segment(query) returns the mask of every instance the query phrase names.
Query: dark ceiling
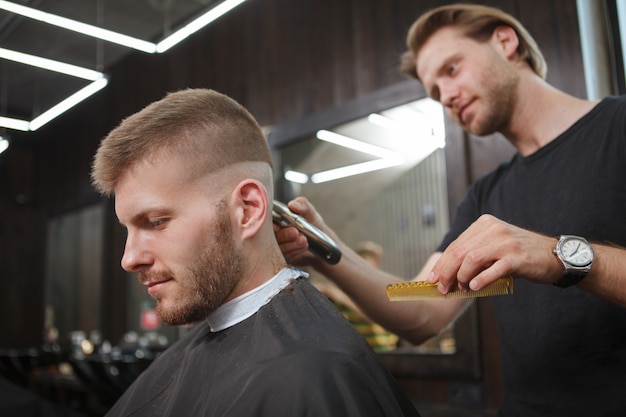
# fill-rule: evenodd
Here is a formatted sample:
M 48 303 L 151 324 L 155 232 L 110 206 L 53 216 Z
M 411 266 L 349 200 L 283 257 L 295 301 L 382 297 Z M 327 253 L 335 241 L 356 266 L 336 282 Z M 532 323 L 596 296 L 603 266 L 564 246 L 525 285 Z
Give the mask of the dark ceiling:
M 117 32 L 151 42 L 157 42 L 205 11 L 219 4 L 222 0 L 15 0 L 11 2 Z M 15 14 L 2 9 L 0 0 L 0 48 L 43 57 L 105 73 L 126 54 L 134 50 Z M 80 89 L 88 85 L 89 81 L 29 66 L 0 58 L 0 116 L 30 120 Z

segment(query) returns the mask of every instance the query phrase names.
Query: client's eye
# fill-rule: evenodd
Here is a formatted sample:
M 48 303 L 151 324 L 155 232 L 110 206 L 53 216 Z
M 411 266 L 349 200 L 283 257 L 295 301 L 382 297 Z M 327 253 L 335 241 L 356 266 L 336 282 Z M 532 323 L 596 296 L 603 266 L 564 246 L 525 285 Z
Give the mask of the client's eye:
M 153 228 L 160 228 L 164 226 L 166 222 L 166 219 L 160 218 L 156 218 L 158 219 L 149 219 L 148 221 L 149 225 Z

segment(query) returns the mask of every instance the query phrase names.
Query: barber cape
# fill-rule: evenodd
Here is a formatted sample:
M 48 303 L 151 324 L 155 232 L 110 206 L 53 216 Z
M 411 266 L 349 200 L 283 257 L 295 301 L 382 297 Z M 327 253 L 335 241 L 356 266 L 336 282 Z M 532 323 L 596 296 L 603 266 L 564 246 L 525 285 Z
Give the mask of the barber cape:
M 318 416 L 322 417 L 419 416 L 413 405 L 403 393 L 363 338 L 325 297 L 303 278 L 301 272 L 294 269 L 284 269 L 264 285 L 221 306 L 183 338 L 165 351 L 139 377 L 112 408 L 106 416 L 168 416 L 183 417 L 198 416 L 235 417 L 256 416 L 279 417 Z

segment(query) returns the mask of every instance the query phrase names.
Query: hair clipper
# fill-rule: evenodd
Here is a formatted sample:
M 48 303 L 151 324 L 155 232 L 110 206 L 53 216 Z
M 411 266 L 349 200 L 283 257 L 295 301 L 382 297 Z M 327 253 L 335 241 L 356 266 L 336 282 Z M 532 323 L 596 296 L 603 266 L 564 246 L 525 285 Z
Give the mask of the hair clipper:
M 333 265 L 338 263 L 341 257 L 341 251 L 335 242 L 328 236 L 319 229 L 311 224 L 301 216 L 290 211 L 286 204 L 274 200 L 273 205 L 273 221 L 282 227 L 291 226 L 295 227 L 307 238 L 309 250 L 329 264 Z

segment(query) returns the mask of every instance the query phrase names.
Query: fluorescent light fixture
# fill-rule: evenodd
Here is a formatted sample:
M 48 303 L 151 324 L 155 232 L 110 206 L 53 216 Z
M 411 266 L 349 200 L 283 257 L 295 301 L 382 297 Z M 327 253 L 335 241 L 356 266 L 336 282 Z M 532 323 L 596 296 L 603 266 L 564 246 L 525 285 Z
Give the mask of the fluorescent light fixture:
M 169 49 L 200 29 L 217 19 L 246 0 L 225 0 L 185 26 L 157 44 L 153 43 L 84 23 L 4 0 L 0 0 L 0 9 L 45 23 L 80 33 L 92 37 L 148 53 L 162 53 Z M 36 130 L 53 119 L 106 86 L 107 82 L 106 77 L 99 72 L 53 60 L 6 49 L 0 47 L 0 58 L 92 81 L 92 83 L 72 95 L 31 121 L 17 119 L 0 116 L 0 127 L 23 131 Z
M 86 99 L 92 95 L 99 91 L 107 85 L 108 81 L 105 77 L 95 81 L 57 104 L 31 121 L 29 124 L 29 130 L 35 131 L 50 121 Z
M 16 130 L 27 131 L 34 131 L 38 129 L 71 108 L 83 101 L 103 88 L 107 85 L 108 81 L 105 77 L 94 81 L 88 85 L 52 107 L 37 117 L 30 121 L 4 117 L 0 117 L 0 127 L 4 127 Z
M 400 165 L 406 161 L 401 157 L 397 158 L 385 158 L 347 166 L 316 173 L 311 176 L 311 182 L 316 184 L 344 178 L 350 176 L 361 174 Z
M 416 133 L 421 133 L 426 132 L 430 135 L 434 135 L 434 128 L 428 123 L 424 123 L 425 121 L 418 120 L 417 123 L 410 121 L 398 121 L 376 113 L 372 113 L 367 117 L 369 123 L 387 129 L 393 129 L 405 135 L 415 136 Z M 422 118 L 425 116 L 417 113 L 416 114 Z
M 40 68 L 92 81 L 91 83 L 54 106 L 31 121 L 17 119 L 5 117 L 0 117 L 0 127 L 4 127 L 17 130 L 28 131 L 34 131 L 69 109 L 92 95 L 106 86 L 108 82 L 104 74 L 99 72 L 53 60 L 35 56 L 2 48 L 0 48 L 0 57 L 9 60 L 23 64 Z
M 80 78 L 93 81 L 98 79 L 103 78 L 103 74 L 97 71 L 73 65 L 50 59 L 40 57 L 2 48 L 0 48 L 0 58 L 27 65 Z
M 389 118 L 376 113 L 373 113 L 368 116 L 368 121 L 373 124 L 384 128 L 392 128 L 396 127 L 396 122 L 390 119 Z
M 414 165 L 420 162 L 437 149 L 445 147 L 445 130 L 442 106 L 430 99 L 423 99 L 415 102 L 389 109 L 380 114 L 373 113 L 368 116 L 367 120 L 371 123 L 383 128 L 385 131 L 378 131 L 379 140 L 384 141 L 388 148 L 381 147 L 334 132 L 326 130 L 319 130 L 316 135 L 318 139 L 380 158 L 379 159 L 336 168 L 315 173 L 310 176 L 310 182 L 317 184 L 351 176 L 406 164 Z M 306 174 L 296 173 L 302 176 L 300 181 L 296 180 L 296 176 L 288 178 L 286 173 L 285 178 L 293 182 L 306 183 Z M 348 131 L 348 126 L 344 126 L 338 130 Z
M 156 53 L 163 53 L 186 38 L 228 12 L 245 1 L 246 0 L 226 0 L 208 11 L 171 35 L 159 42 L 156 46 Z
M 382 158 L 396 158 L 399 154 L 399 153 L 374 145 L 339 134 L 326 130 L 319 130 L 316 135 L 318 139 L 344 147 L 364 153 Z
M 403 112 L 403 118 L 399 120 L 375 113 L 368 115 L 368 121 L 372 124 L 387 129 L 391 129 L 404 136 L 422 140 L 422 136 L 431 137 L 440 137 L 445 143 L 445 129 L 441 109 L 430 110 L 430 114 L 421 113 L 413 110 L 408 109 Z M 401 111 L 397 111 L 396 116 L 400 115 Z
M 9 146 L 9 142 L 1 136 L 0 137 L 0 153 L 4 152 Z
M 105 29 L 28 7 L 4 0 L 0 0 L 0 9 L 49 24 L 126 47 L 149 53 L 163 53 L 189 36 L 225 14 L 246 0 L 225 0 L 202 15 L 161 41 L 157 44 Z
M 0 8 L 7 11 L 52 25 L 73 31 L 123 46 L 149 53 L 156 53 L 156 44 L 142 40 L 87 24 L 35 9 L 17 4 L 8 1 L 0 0 Z
M 305 184 L 308 182 L 309 178 L 307 174 L 300 172 L 291 170 L 287 170 L 284 174 L 284 178 L 289 181 L 301 184 Z
M 445 138 L 443 126 L 439 126 L 435 123 L 429 123 L 425 120 L 419 120 L 411 125 L 405 122 L 394 120 L 379 114 L 373 113 L 368 116 L 368 121 L 373 124 L 394 131 L 394 140 L 396 149 L 400 148 L 403 155 L 410 159 L 422 160 L 436 149 L 445 147 Z
M 28 121 L 12 118 L 4 117 L 0 116 L 0 127 L 4 127 L 15 130 L 25 131 L 29 131 L 29 123 Z
M 418 163 L 437 149 L 445 147 L 445 129 L 444 114 L 442 105 L 428 98 L 418 100 L 411 103 L 386 110 L 379 114 L 373 113 L 368 116 L 368 121 L 372 124 L 386 129 L 380 135 L 389 148 L 401 153 L 405 156 L 408 162 Z
M 405 162 L 405 158 L 401 153 L 392 151 L 381 147 L 358 140 L 326 130 L 319 130 L 316 135 L 318 139 L 380 158 L 376 160 L 346 166 L 320 172 L 311 175 L 311 182 L 316 183 L 321 183 L 346 177 L 365 173 L 400 165 Z

